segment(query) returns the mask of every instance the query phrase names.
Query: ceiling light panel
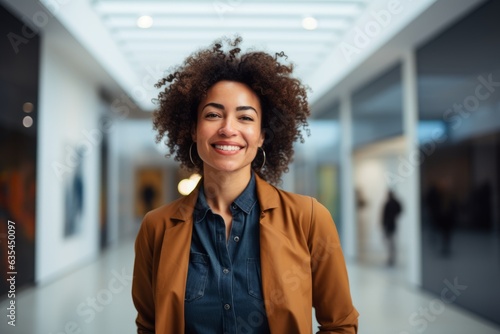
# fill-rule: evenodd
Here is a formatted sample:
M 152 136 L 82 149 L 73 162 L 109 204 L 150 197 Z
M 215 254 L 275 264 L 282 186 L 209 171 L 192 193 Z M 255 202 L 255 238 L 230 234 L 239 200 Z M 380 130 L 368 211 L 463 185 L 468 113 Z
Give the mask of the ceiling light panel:
M 301 16 L 277 17 L 260 17 L 248 16 L 240 18 L 236 17 L 229 17 L 223 20 L 214 19 L 213 17 L 184 15 L 180 17 L 177 15 L 153 15 L 155 28 L 189 29 L 192 30 L 199 28 L 208 29 L 220 28 L 229 29 L 249 28 L 261 30 L 270 29 L 302 29 L 303 19 Z M 323 16 L 323 18 L 316 18 L 318 29 L 333 30 L 343 31 L 349 27 L 350 20 L 346 18 L 329 17 Z M 104 18 L 104 22 L 110 29 L 125 28 L 136 28 L 137 15 L 126 15 L 124 16 L 114 16 Z
M 292 34 L 279 31 L 270 31 L 267 33 L 245 30 L 232 31 L 228 30 L 222 30 L 214 32 L 178 32 L 162 31 L 130 32 L 128 37 L 126 32 L 117 33 L 114 37 L 118 44 L 125 45 L 135 43 L 167 43 L 190 44 L 194 42 L 204 45 L 209 43 L 224 36 L 232 37 L 236 35 L 242 36 L 245 41 L 249 40 L 265 42 L 270 42 L 274 41 L 300 43 L 318 43 L 336 42 L 339 38 L 337 34 L 329 32 L 310 32 L 303 29 Z

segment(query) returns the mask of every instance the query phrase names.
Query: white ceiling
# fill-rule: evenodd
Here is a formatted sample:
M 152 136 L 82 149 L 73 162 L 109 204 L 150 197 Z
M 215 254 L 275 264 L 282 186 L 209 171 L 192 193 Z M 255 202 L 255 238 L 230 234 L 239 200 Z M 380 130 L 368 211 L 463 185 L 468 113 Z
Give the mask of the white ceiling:
M 284 51 L 297 66 L 297 76 L 302 77 L 317 66 L 331 50 L 364 10 L 368 0 L 293 1 L 274 0 L 270 1 L 254 0 L 220 0 L 212 1 L 194 0 L 182 1 L 96 0 L 90 3 L 131 67 L 140 78 L 146 75 L 147 68 L 159 68 L 166 69 L 181 62 L 188 55 L 199 48 L 208 46 L 211 42 L 223 36 L 241 35 L 244 40 L 244 47 L 256 47 L 273 53 Z M 152 27 L 145 29 L 137 27 L 137 19 L 143 15 L 150 15 L 154 21 Z M 308 16 L 313 16 L 319 24 L 315 30 L 307 30 L 302 27 L 302 20 Z

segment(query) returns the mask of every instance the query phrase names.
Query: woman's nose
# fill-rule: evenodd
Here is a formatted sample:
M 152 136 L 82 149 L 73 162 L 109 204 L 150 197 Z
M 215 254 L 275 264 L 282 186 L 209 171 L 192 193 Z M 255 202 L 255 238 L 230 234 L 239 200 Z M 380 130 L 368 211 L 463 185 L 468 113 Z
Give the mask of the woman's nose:
M 232 136 L 236 134 L 236 130 L 233 123 L 234 122 L 232 119 L 228 118 L 226 118 L 223 123 L 220 129 L 219 130 L 219 134 L 221 135 L 228 136 L 226 137 Z

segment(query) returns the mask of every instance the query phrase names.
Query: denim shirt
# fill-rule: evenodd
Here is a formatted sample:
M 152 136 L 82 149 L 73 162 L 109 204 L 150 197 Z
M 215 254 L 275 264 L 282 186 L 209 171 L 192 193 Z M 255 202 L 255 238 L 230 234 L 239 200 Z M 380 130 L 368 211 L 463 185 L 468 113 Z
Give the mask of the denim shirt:
M 260 258 L 259 225 L 260 209 L 257 199 L 255 177 L 252 173 L 251 180 L 245 189 L 231 205 L 230 210 L 232 214 L 232 225 L 229 237 L 226 241 L 226 228 L 223 218 L 219 215 L 213 213 L 207 203 L 203 187 L 200 187 L 197 203 L 194 212 L 194 220 L 193 231 L 190 249 L 190 256 L 185 298 L 185 333 L 216 334 L 257 333 L 262 334 L 270 333 L 262 293 Z

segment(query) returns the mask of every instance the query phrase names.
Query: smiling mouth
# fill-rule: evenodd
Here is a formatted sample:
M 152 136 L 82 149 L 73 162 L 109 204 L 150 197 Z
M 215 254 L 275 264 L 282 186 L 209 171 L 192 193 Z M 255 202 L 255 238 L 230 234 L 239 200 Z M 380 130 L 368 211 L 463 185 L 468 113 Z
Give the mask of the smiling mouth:
M 241 147 L 240 146 L 228 145 L 213 145 L 213 147 L 219 150 L 226 151 L 237 151 L 241 149 Z

